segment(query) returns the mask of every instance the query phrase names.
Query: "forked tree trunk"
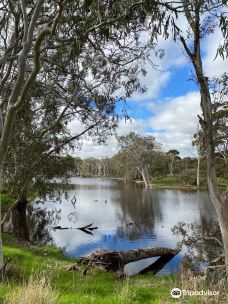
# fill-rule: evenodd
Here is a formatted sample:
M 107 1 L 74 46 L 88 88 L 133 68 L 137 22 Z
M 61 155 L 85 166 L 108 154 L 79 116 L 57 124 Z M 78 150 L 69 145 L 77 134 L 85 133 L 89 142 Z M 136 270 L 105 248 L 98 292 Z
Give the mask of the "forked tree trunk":
M 141 168 L 137 168 L 139 172 L 143 179 L 143 181 L 145 185 L 146 188 L 148 188 L 150 184 L 150 180 L 149 176 L 148 169 L 147 167 L 143 167 Z
M 26 197 L 25 196 L 21 196 L 17 203 L 12 209 L 10 213 L 10 229 L 15 237 L 25 240 L 29 240 L 29 234 L 27 222 L 26 210 L 28 202 Z

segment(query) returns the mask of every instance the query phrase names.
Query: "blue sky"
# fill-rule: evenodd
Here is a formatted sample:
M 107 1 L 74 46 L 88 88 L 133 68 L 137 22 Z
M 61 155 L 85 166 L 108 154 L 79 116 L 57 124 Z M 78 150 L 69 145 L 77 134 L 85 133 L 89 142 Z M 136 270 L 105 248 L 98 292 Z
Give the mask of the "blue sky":
M 184 95 L 192 91 L 197 90 L 197 86 L 191 79 L 191 66 L 188 64 L 182 67 L 172 69 L 170 77 L 165 86 L 164 86 L 159 94 L 158 99 L 152 99 L 156 103 L 167 98 L 173 98 Z M 121 110 L 123 106 L 127 111 L 130 116 L 135 119 L 147 119 L 154 115 L 153 111 L 148 111 L 147 105 L 148 101 L 139 103 L 137 100 L 132 99 L 125 105 L 121 104 L 117 105 L 117 112 Z
M 197 85 L 191 80 L 193 71 L 193 68 L 179 43 L 161 38 L 158 42 L 159 46 L 165 50 L 165 56 L 161 59 L 156 58 L 151 52 L 151 60 L 160 67 L 156 70 L 147 62 L 144 67 L 147 72 L 146 76 L 141 78 L 141 83 L 145 85 L 147 89 L 147 93 L 141 94 L 135 93 L 128 101 L 126 105 L 121 104 L 117 105 L 116 112 L 120 111 L 124 107 L 131 118 L 131 121 L 120 121 L 117 134 L 121 135 L 126 134 L 132 131 L 141 134 L 150 134 L 156 137 L 157 141 L 161 144 L 164 151 L 175 148 L 179 150 L 182 156 L 196 156 L 196 152 L 191 145 L 192 137 L 196 131 L 198 122 L 197 115 L 201 113 L 200 106 L 200 99 Z M 228 61 L 218 57 L 214 60 L 218 46 L 222 39 L 219 31 L 215 30 L 214 34 L 207 37 L 202 42 L 202 51 L 203 63 L 205 74 L 209 77 L 214 77 L 228 71 Z M 99 145 L 95 143 L 89 138 L 84 138 L 82 147 L 80 151 L 76 151 L 75 155 L 83 158 L 96 156 L 100 158 L 109 157 L 116 153 L 119 150 L 115 136 L 109 138 L 105 145 Z M 77 129 L 80 125 L 76 121 L 72 123 L 72 130 Z M 182 23 L 182 28 L 186 28 L 186 24 Z

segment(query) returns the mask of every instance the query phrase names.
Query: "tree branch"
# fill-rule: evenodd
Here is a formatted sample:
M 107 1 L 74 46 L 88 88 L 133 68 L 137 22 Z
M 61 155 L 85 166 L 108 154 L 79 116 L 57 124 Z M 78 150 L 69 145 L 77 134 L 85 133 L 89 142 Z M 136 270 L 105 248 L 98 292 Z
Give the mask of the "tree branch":
M 51 28 L 44 28 L 38 37 L 35 43 L 34 50 L 34 67 L 32 72 L 30 76 L 26 82 L 24 86 L 19 100 L 13 106 L 12 105 L 13 109 L 18 110 L 24 102 L 28 91 L 31 87 L 36 78 L 37 74 L 39 73 L 40 67 L 40 51 L 41 45 L 44 39 L 47 35 L 51 33 Z

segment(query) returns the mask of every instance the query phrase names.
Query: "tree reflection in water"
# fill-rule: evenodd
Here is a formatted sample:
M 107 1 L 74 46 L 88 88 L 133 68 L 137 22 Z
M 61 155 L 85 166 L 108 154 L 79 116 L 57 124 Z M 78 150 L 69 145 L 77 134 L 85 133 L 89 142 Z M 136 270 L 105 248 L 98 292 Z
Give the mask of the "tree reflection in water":
M 51 209 L 51 210 L 46 207 L 42 206 L 37 207 L 36 205 L 40 204 L 44 204 L 46 202 L 39 200 L 41 201 L 36 201 L 36 202 L 27 206 L 27 218 L 30 235 L 30 239 L 34 242 L 39 242 L 52 244 L 53 242 L 50 232 L 54 226 L 56 226 L 59 221 L 61 218 L 61 208 L 57 209 L 55 205 L 53 200 L 53 209 Z
M 215 218 L 215 213 L 206 191 L 193 191 L 162 189 L 146 189 L 134 184 L 96 178 L 76 178 L 72 181 L 78 186 L 71 189 L 67 189 L 66 194 L 62 193 L 56 198 L 54 196 L 49 200 L 42 200 L 28 207 L 28 215 L 31 235 L 34 240 L 49 243 L 53 243 L 60 247 L 65 247 L 68 255 L 72 257 L 83 256 L 98 249 L 103 248 L 114 250 L 126 250 L 149 247 L 165 247 L 174 248 L 181 237 L 171 233 L 171 228 L 179 222 L 177 221 L 183 221 L 188 223 L 195 222 L 200 226 L 205 218 L 210 222 Z M 170 271 L 177 269 L 184 253 L 183 251 L 169 263 L 166 268 Z M 79 228 L 92 223 L 99 228 L 91 232 L 93 235 L 85 233 L 77 228 Z M 61 227 L 58 230 L 53 228 L 57 226 Z
M 132 184 L 124 186 L 126 187 L 125 191 L 120 191 L 120 196 L 115 203 L 118 204 L 117 216 L 121 224 L 117 229 L 117 237 L 120 239 L 124 239 L 135 240 L 140 239 L 143 237 L 148 237 L 151 239 L 156 238 L 156 235 L 154 231 L 155 224 L 162 221 L 162 214 L 159 201 L 158 193 L 153 191 L 152 189 L 138 189 L 142 186 Z

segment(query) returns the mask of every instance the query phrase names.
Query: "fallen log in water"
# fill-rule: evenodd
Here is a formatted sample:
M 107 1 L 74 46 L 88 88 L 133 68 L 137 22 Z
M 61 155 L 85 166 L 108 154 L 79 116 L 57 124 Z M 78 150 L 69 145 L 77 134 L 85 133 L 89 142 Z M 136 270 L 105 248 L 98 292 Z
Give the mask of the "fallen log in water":
M 145 248 L 143 249 L 138 249 L 122 251 L 106 250 L 107 249 L 99 250 L 84 257 L 80 258 L 79 262 L 86 265 L 91 266 L 108 271 L 112 271 L 120 273 L 123 273 L 124 267 L 126 264 L 148 258 L 161 256 L 160 258 L 148 267 L 138 273 L 144 273 L 150 271 L 155 274 L 163 268 L 166 263 L 171 260 L 174 256 L 181 251 L 177 248 L 178 249 L 162 248 Z

